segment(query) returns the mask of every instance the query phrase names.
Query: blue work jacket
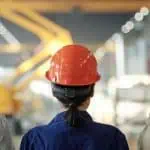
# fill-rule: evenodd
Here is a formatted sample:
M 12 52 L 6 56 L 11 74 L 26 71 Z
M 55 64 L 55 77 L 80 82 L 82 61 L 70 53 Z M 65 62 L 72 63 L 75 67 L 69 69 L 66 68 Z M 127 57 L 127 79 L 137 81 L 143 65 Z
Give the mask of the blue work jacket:
M 25 134 L 23 138 L 21 143 L 20 150 L 129 150 L 127 142 L 125 137 L 123 133 L 118 129 L 112 126 L 94 122 L 89 114 L 85 111 L 81 112 L 80 112 L 84 119 L 84 123 L 82 127 L 78 128 L 71 127 L 69 126 L 64 118 L 64 112 L 59 114 L 47 125 L 42 126 L 31 129 L 27 134 Z

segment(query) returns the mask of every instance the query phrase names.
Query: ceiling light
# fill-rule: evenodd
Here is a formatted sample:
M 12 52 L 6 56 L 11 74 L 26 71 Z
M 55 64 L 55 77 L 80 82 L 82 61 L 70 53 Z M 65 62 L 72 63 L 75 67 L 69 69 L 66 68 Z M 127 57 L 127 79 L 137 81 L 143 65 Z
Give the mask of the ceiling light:
M 144 18 L 144 17 L 143 13 L 138 12 L 138 13 L 135 14 L 135 20 L 139 22 L 143 20 Z
M 149 9 L 146 7 L 142 7 L 140 11 L 144 16 L 147 16 L 149 13 Z

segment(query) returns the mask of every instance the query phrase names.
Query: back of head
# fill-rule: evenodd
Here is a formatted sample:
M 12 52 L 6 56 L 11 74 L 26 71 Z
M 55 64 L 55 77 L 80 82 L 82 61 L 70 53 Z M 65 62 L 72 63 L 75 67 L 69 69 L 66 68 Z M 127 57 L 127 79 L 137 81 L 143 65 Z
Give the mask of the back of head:
M 95 58 L 93 54 L 86 48 L 82 46 L 78 45 L 69 45 L 62 48 L 52 57 L 51 61 L 51 65 L 49 69 L 46 73 L 46 77 L 52 84 L 52 91 L 54 96 L 68 109 L 65 117 L 70 126 L 78 127 L 80 126 L 83 119 L 82 120 L 80 116 L 80 112 L 78 109 L 83 103 L 91 97 L 93 96 L 94 86 L 94 85 L 100 78 L 100 76 L 97 71 L 97 63 Z
M 82 125 L 84 121 L 84 116 L 83 118 L 80 114 L 79 106 L 80 106 L 89 98 L 93 96 L 94 90 L 94 85 L 80 86 L 74 86 L 76 87 L 70 86 L 64 86 L 52 83 L 52 90 L 53 94 L 64 106 L 67 110 L 65 115 L 65 119 L 66 119 L 68 124 L 73 127 L 78 127 L 82 126 Z

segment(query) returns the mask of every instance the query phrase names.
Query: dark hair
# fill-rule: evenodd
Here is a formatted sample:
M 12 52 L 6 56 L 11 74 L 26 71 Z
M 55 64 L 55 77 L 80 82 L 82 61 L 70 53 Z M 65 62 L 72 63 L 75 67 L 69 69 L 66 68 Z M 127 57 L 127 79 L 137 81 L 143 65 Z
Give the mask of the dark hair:
M 65 118 L 68 124 L 73 127 L 80 127 L 83 121 L 83 118 L 80 117 L 80 110 L 79 112 L 78 108 L 83 102 L 87 100 L 88 97 L 92 97 L 94 93 L 94 84 L 90 85 L 82 86 L 65 86 L 52 83 L 52 92 L 54 97 L 55 97 L 63 104 L 65 108 L 68 108 L 67 112 L 66 110 Z

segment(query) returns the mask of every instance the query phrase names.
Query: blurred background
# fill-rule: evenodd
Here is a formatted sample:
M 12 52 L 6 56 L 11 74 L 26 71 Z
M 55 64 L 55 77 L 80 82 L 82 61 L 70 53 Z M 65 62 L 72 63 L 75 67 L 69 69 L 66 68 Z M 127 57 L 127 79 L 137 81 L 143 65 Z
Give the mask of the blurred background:
M 149 91 L 150 87 L 150 18 L 149 10 L 150 6 L 150 0 L 60 0 L 0 0 L 1 11 L 0 12 L 0 102 L 0 113 L 6 115 L 13 134 L 13 139 L 17 150 L 19 146 L 22 135 L 34 126 L 48 123 L 57 113 L 63 111 L 62 107 L 52 95 L 49 82 L 45 79 L 44 74 L 49 66 L 48 59 L 60 48 L 65 45 L 74 43 L 81 44 L 87 47 L 93 52 L 97 59 L 98 63 L 98 69 L 102 76 L 102 80 L 97 83 L 94 96 L 92 102 L 88 110 L 93 117 L 95 121 L 105 123 L 112 124 L 118 127 L 126 134 L 131 150 L 137 150 L 137 140 L 141 131 L 144 127 L 145 121 L 148 117 L 150 112 L 150 95 Z

